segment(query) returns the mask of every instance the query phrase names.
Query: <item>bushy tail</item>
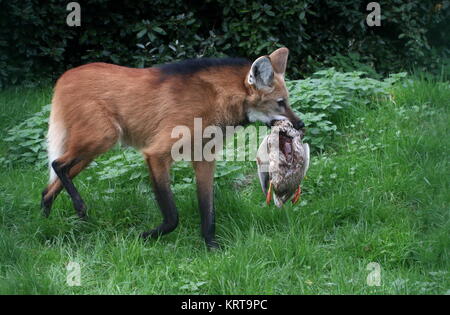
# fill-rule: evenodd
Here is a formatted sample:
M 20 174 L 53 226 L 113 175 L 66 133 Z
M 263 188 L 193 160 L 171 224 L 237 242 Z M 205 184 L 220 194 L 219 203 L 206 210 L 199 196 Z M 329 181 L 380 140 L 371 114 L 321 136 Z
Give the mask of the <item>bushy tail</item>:
M 49 169 L 50 174 L 49 177 L 49 184 L 53 183 L 57 178 L 57 176 L 53 169 L 51 165 L 53 161 L 54 161 L 63 155 L 65 151 L 65 147 L 66 129 L 64 125 L 62 120 L 57 118 L 54 111 L 52 110 L 49 121 L 49 128 L 47 137 L 47 141 Z

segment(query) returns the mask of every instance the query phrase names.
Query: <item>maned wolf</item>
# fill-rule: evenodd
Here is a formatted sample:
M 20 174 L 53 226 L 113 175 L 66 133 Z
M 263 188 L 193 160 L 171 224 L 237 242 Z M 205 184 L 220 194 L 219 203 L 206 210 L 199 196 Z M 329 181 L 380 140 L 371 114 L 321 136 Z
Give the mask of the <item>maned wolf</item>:
M 276 120 L 289 119 L 298 130 L 305 125 L 290 109 L 284 77 L 288 55 L 288 48 L 281 48 L 266 56 L 261 56 L 252 63 L 242 59 L 227 58 L 223 59 L 195 59 L 143 69 L 137 69 L 102 63 L 92 63 L 69 70 L 60 77 L 55 86 L 48 130 L 48 154 L 51 180 L 42 194 L 42 205 L 45 216 L 49 215 L 53 201 L 64 187 L 69 194 L 79 217 L 86 218 L 86 207 L 72 181 L 94 158 L 107 151 L 119 140 L 135 147 L 142 152 L 150 170 L 155 196 L 163 217 L 163 222 L 153 230 L 143 233 L 142 237 L 157 237 L 173 231 L 178 226 L 178 215 L 170 185 L 169 171 L 173 160 L 171 153 L 172 144 L 178 140 L 170 137 L 174 127 L 182 125 L 193 128 L 195 118 L 201 118 L 204 126 L 212 125 L 221 127 L 244 125 L 250 122 L 260 121 L 269 125 Z M 196 176 L 198 200 L 201 217 L 201 231 L 208 248 L 218 247 L 215 237 L 215 214 L 213 204 L 213 184 L 214 162 L 202 160 L 192 162 Z

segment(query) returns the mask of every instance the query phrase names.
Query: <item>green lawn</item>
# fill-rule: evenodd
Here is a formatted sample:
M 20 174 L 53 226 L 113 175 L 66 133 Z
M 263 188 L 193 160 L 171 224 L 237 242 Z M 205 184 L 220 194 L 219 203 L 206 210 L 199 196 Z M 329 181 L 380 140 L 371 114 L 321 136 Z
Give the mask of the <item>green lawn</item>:
M 1 169 L 0 184 L 0 293 L 63 294 L 179 294 L 183 293 L 222 294 L 441 294 L 450 292 L 449 256 L 450 242 L 450 88 L 448 84 L 416 78 L 393 88 L 391 101 L 380 101 L 364 107 L 356 105 L 339 118 L 338 125 L 342 133 L 320 154 L 314 155 L 300 204 L 282 209 L 265 206 L 254 165 L 244 181 L 218 184 L 216 188 L 217 235 L 224 248 L 216 252 L 207 252 L 200 235 L 195 186 L 175 195 L 180 213 L 180 225 L 173 233 L 156 241 L 142 241 L 137 237 L 141 232 L 158 224 L 161 218 L 152 195 L 141 189 L 123 182 L 96 179 L 93 166 L 74 180 L 88 206 L 89 219 L 86 223 L 78 220 L 66 192 L 58 198 L 48 219 L 42 217 L 39 205 L 41 192 L 47 181 L 47 170 L 31 165 L 19 165 Z M 51 101 L 51 88 L 23 89 L 0 91 L 0 123 L 2 140 L 6 129 L 15 125 Z M 66 265 L 71 261 L 81 264 L 81 286 L 73 287 L 66 284 Z M 370 272 L 366 267 L 371 261 L 381 265 L 381 286 L 368 286 L 366 280 Z M 6 153 L 6 143 L 0 140 L 0 154 Z

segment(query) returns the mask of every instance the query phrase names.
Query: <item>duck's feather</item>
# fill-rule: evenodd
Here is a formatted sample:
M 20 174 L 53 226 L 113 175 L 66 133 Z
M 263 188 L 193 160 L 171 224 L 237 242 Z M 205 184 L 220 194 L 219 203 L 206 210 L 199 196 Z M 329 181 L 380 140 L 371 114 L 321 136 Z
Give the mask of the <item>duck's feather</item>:
M 258 150 L 257 155 L 258 175 L 263 192 L 266 196 L 270 182 L 273 187 L 273 199 L 276 206 L 280 207 L 294 195 L 306 173 L 309 167 L 310 153 L 310 149 L 308 144 L 302 142 L 303 133 L 294 129 L 289 121 L 281 121 L 275 124 L 271 133 L 265 137 Z
M 308 143 L 302 143 L 305 154 L 304 152 L 304 158 L 303 174 L 302 178 L 304 178 L 306 175 L 307 170 L 309 169 L 310 157 L 310 148 Z
M 267 195 L 267 193 L 269 185 L 269 165 L 268 142 L 268 136 L 266 136 L 263 140 L 261 144 L 258 149 L 257 155 L 257 159 L 258 175 L 260 182 L 264 195 Z
M 263 190 L 264 195 L 267 195 L 269 184 L 269 173 L 267 172 L 258 172 L 258 174 L 262 190 Z

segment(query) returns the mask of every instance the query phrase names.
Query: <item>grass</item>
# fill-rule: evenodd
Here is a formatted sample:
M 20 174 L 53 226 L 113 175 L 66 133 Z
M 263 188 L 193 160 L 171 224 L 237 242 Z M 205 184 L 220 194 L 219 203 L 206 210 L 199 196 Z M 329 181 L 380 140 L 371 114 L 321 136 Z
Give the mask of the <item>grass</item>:
M 300 206 L 288 206 L 282 210 L 265 206 L 254 168 L 241 184 L 221 183 L 216 185 L 217 235 L 224 248 L 217 252 L 207 252 L 199 233 L 199 218 L 194 186 L 175 196 L 180 213 L 180 225 L 176 231 L 156 241 L 143 242 L 137 237 L 141 232 L 158 224 L 161 218 L 152 196 L 142 190 L 120 182 L 85 179 L 96 174 L 92 168 L 85 171 L 75 181 L 89 208 L 89 222 L 79 222 L 66 193 L 56 201 L 50 219 L 43 218 L 39 207 L 40 193 L 47 181 L 47 172 L 32 165 L 19 165 L 1 170 L 0 189 L 0 294 L 326 294 L 449 294 L 450 204 L 450 136 L 450 91 L 449 84 L 418 78 L 393 88 L 391 101 L 376 101 L 369 107 L 356 106 L 339 117 L 338 125 L 342 132 L 321 154 L 313 156 L 308 178 L 304 183 Z M 0 93 L 1 132 L 19 122 L 50 101 L 51 92 L 49 88 L 33 89 L 10 89 Z M 71 287 L 66 284 L 66 266 L 71 260 L 81 265 L 81 287 Z M 366 280 L 370 272 L 367 267 L 372 261 L 381 265 L 381 286 L 368 286 Z M 0 141 L 0 152 L 5 152 L 5 143 Z

